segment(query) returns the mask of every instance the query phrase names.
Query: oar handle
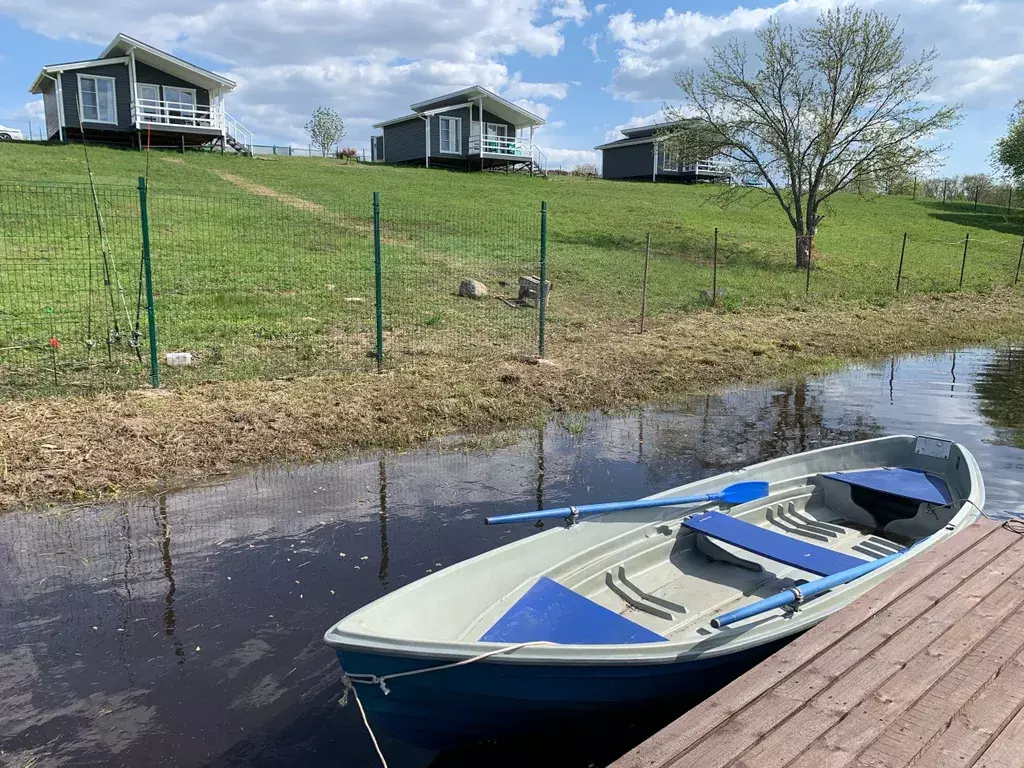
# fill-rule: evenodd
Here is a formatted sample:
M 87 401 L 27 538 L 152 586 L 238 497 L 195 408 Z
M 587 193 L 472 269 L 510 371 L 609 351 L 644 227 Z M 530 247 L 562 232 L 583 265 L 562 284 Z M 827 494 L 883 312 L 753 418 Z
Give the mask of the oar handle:
M 620 502 L 599 503 L 584 505 L 563 507 L 547 510 L 492 516 L 485 519 L 487 525 L 497 524 L 514 523 L 550 519 L 572 519 L 583 516 L 607 512 L 701 503 L 719 498 L 720 494 L 714 493 L 683 497 L 646 499 Z
M 880 568 L 901 557 L 928 539 L 924 539 L 914 546 L 889 555 L 801 585 L 787 589 L 777 594 L 740 608 L 720 615 L 710 621 L 712 628 L 722 628 L 734 623 L 814 596 L 855 580 Z

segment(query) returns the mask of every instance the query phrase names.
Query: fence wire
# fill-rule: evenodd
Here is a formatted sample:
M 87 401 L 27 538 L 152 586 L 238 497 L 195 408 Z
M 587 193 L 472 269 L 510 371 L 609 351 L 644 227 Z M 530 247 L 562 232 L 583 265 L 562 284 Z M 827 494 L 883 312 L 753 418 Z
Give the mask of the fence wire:
M 139 197 L 133 188 L 97 187 L 82 185 L 0 184 L 0 395 L 53 388 L 86 389 L 99 385 L 134 386 L 146 380 L 143 363 L 147 325 L 141 302 L 142 283 Z
M 385 363 L 389 365 L 423 364 L 443 357 L 466 363 L 489 359 L 537 354 L 539 314 L 535 292 L 529 295 L 530 278 L 540 278 L 540 210 L 451 207 L 443 199 L 416 205 L 388 206 L 386 198 L 382 201 L 381 222 Z
M 540 338 L 541 207 L 468 200 L 412 199 L 399 189 L 381 196 L 377 237 L 372 196 L 316 203 L 249 183 L 236 193 L 197 195 L 148 190 L 148 221 L 158 372 L 164 385 L 226 379 L 263 379 L 435 364 L 469 365 L 538 355 Z M 558 357 L 560 338 L 585 341 L 598 325 L 633 333 L 643 311 L 647 328 L 683 312 L 835 300 L 886 302 L 898 296 L 924 292 L 978 291 L 1016 284 L 1024 251 L 1017 219 L 938 238 L 911 231 L 901 256 L 902 236 L 847 229 L 838 221 L 819 235 L 810 271 L 796 268 L 793 240 L 786 238 L 768 247 L 713 225 L 691 227 L 667 218 L 651 233 L 624 225 L 607 232 L 561 220 L 556 207 L 550 211 L 547 277 L 552 287 L 546 314 L 547 354 Z M 139 190 L 132 186 L 0 183 L 0 397 L 137 387 L 151 379 Z M 375 243 L 379 237 L 382 356 L 378 347 Z M 832 256 L 845 237 L 858 236 L 856 260 Z M 190 365 L 169 366 L 168 353 L 187 353 Z M 958 225 L 956 203 L 940 216 Z

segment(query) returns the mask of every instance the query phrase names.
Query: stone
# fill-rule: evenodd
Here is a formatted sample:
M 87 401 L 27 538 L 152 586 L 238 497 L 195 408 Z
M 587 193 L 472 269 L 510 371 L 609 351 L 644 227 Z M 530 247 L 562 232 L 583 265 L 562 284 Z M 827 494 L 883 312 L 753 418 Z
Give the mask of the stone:
M 709 303 L 713 301 L 712 291 L 704 289 L 700 291 L 700 294 L 703 299 Z M 723 288 L 715 291 L 715 298 L 721 299 L 727 296 L 728 294 L 727 290 Z
M 475 299 L 479 299 L 488 295 L 488 289 L 484 284 L 474 279 L 467 278 L 462 280 L 458 291 L 458 295 Z

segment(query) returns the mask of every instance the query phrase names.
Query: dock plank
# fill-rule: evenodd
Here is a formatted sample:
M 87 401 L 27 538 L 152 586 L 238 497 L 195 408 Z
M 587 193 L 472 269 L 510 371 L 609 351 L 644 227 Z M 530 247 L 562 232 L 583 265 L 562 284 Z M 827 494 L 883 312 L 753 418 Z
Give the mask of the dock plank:
M 618 760 L 611 768 L 822 768 L 938 766 L 1002 766 L 1011 754 L 1006 740 L 1016 738 L 1017 758 L 1005 765 L 1021 766 L 1024 747 L 1024 584 L 1024 538 L 990 521 L 981 521 L 909 564 L 904 570 L 830 618 Z
M 938 768 L 955 768 L 972 765 L 995 738 L 1024 706 L 1024 654 L 1018 654 L 985 689 L 978 697 L 970 702 L 953 717 L 946 728 L 913 758 L 913 764 Z
M 856 705 L 927 652 L 930 643 L 965 619 L 970 620 L 972 609 L 1004 584 L 1014 569 L 1024 569 L 1024 542 L 1018 536 L 1014 544 L 997 563 L 989 563 L 951 592 L 950 598 L 934 604 L 909 624 L 905 624 L 886 641 L 866 655 L 849 654 L 841 641 L 809 666 L 811 670 L 818 665 L 830 667 L 833 679 L 827 688 L 814 692 L 810 686 L 800 686 L 806 697 L 792 708 L 815 709 L 815 716 L 799 717 L 796 725 L 784 724 L 765 737 L 757 739 L 750 750 L 742 754 L 742 759 L 753 765 L 785 765 Z M 791 676 L 776 689 L 783 691 L 792 680 Z M 692 764 L 688 758 L 677 764 L 683 767 Z M 819 729 L 812 727 L 810 719 L 814 720 Z M 983 625 L 974 624 L 976 630 Z
M 732 682 L 718 693 L 616 761 L 613 768 L 651 768 L 668 765 L 757 698 L 854 631 L 878 612 L 892 608 L 900 597 L 924 584 L 934 589 L 933 574 L 946 572 L 947 580 L 962 579 L 997 556 L 1016 541 L 1011 534 L 1002 535 L 995 525 L 974 524 L 936 549 L 922 556 L 896 579 L 888 579 L 853 604 L 786 646 L 765 663 Z
M 973 764 L 972 768 L 1020 768 L 1024 751 L 1024 710 L 1020 710 L 1007 726 L 1001 731 L 981 757 Z

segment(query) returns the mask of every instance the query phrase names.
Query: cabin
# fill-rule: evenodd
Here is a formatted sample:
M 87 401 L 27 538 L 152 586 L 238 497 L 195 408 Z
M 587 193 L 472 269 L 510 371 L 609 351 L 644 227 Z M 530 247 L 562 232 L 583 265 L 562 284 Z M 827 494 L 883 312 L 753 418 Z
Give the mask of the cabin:
M 213 147 L 251 155 L 252 134 L 226 111 L 225 97 L 237 86 L 232 80 L 197 66 L 124 34 L 118 34 L 96 59 L 43 66 L 29 91 L 43 97 L 47 139 L 57 142 L 89 141 L 113 145 L 186 148 Z
M 418 165 L 471 171 L 476 170 L 518 171 L 546 175 L 547 164 L 543 153 L 534 141 L 535 129 L 544 124 L 544 120 L 481 86 L 477 85 L 410 105 L 410 114 L 373 124 L 382 133 L 371 137 L 371 156 L 373 161 L 396 165 Z
M 728 180 L 731 175 L 729 167 L 721 161 L 708 159 L 689 164 L 680 163 L 660 137 L 666 132 L 684 125 L 681 120 L 632 128 L 622 130 L 623 138 L 594 147 L 602 153 L 602 175 L 604 179 L 662 182 L 669 181 L 688 183 L 720 181 Z

